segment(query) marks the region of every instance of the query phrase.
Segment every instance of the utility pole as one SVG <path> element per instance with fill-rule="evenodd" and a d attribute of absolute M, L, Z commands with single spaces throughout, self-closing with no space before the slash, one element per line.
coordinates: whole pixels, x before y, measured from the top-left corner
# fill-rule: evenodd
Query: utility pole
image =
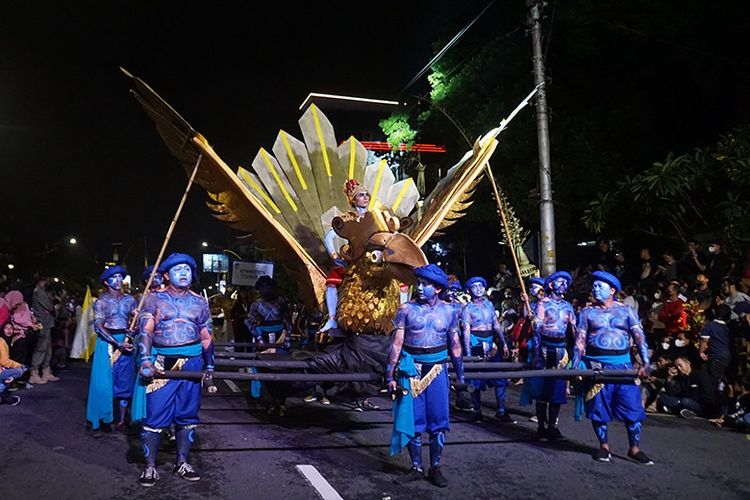
<path fill-rule="evenodd" d="M 541 86 L 536 96 L 536 113 L 539 165 L 540 212 L 541 245 L 542 261 L 540 265 L 543 275 L 548 275 L 556 271 L 556 258 L 554 208 L 552 197 L 550 150 L 546 93 L 546 86 Z M 532 37 L 534 78 L 536 86 L 545 82 L 545 77 L 542 47 L 542 39 L 540 22 L 543 4 L 543 0 L 527 0 L 527 5 L 530 9 L 528 21 Z"/>

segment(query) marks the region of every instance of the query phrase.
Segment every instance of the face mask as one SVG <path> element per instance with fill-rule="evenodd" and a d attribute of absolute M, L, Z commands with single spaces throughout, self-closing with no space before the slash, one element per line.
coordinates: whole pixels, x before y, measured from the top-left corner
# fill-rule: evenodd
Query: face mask
<path fill-rule="evenodd" d="M 663 349 L 664 350 L 668 350 L 670 348 L 670 344 L 668 343 L 662 343 L 661 345 Z"/>
<path fill-rule="evenodd" d="M 686 341 L 677 339 L 675 342 L 675 346 L 678 347 L 684 347 L 687 343 Z"/>
<path fill-rule="evenodd" d="M 717 249 L 717 247 L 713 245 L 711 245 L 708 247 L 708 251 L 711 253 L 716 253 Z"/>
<path fill-rule="evenodd" d="M 661 297 L 661 293 L 657 292 L 654 294 L 654 298 L 657 300 L 659 300 Z"/>

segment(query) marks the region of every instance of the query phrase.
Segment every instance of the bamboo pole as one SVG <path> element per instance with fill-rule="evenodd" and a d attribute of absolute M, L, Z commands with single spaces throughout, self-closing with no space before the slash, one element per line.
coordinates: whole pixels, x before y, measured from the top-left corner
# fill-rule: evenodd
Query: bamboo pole
<path fill-rule="evenodd" d="M 193 183 L 202 159 L 202 154 L 199 154 L 196 162 L 181 200 L 169 227 L 157 258 L 154 264 L 154 267 L 147 281 L 145 288 L 130 324 L 129 331 L 133 331 L 144 302 L 149 293 L 150 287 L 161 263 L 164 254 L 168 245 L 170 239 L 185 203 L 188 195 Z"/>

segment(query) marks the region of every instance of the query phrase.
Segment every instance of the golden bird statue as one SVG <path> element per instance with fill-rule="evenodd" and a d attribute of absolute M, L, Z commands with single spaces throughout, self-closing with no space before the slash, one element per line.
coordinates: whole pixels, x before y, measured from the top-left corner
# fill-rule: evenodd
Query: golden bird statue
<path fill-rule="evenodd" d="M 323 241 L 331 226 L 338 236 L 336 244 L 347 252 L 350 267 L 339 289 L 338 320 L 345 330 L 359 334 L 389 335 L 399 302 L 399 283 L 414 284 L 413 269 L 428 263 L 421 248 L 434 234 L 462 217 L 469 206 L 484 166 L 497 146 L 497 136 L 517 112 L 526 105 L 536 89 L 496 128 L 482 136 L 426 197 L 418 220 L 414 220 L 419 193 L 412 177 L 397 182 L 385 160 L 366 165 L 367 150 L 354 136 L 338 142 L 332 123 L 316 105 L 310 105 L 299 120 L 302 140 L 283 130 L 279 131 L 271 149 L 260 147 L 247 168 L 240 166 L 233 172 L 203 137 L 145 82 L 122 69 L 132 82 L 131 92 L 153 122 L 168 148 L 190 175 L 201 157 L 194 181 L 204 188 L 210 197 L 209 207 L 214 217 L 247 234 L 264 247 L 273 249 L 275 260 L 282 263 L 297 283 L 300 297 L 308 306 L 320 306 L 324 301 L 327 269 L 332 266 Z M 364 216 L 354 217 L 343 189 L 348 179 L 359 179 L 371 194 L 370 206 Z"/>

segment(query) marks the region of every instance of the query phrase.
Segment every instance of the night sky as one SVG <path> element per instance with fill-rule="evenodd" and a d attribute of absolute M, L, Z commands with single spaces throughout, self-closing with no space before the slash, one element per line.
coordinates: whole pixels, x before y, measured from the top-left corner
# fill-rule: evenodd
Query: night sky
<path fill-rule="evenodd" d="M 129 92 L 130 82 L 118 70 L 121 65 L 146 81 L 206 137 L 231 167 L 248 164 L 260 146 L 271 146 L 279 127 L 298 133 L 299 105 L 311 90 L 391 99 L 432 56 L 431 45 L 441 30 L 440 18 L 450 14 L 442 2 L 370 3 L 355 8 L 355 2 L 308 2 L 304 3 L 258 2 L 99 2 L 85 7 L 80 3 L 18 2 L 4 11 L 0 23 L 0 146 L 2 251 L 20 256 L 76 235 L 80 243 L 79 251 L 106 259 L 111 242 L 123 242 L 123 252 L 132 244 L 142 256 L 144 235 L 153 261 L 188 179 Z M 222 246 L 231 235 L 224 225 L 211 218 L 204 204 L 205 192 L 199 187 L 193 191 L 173 238 L 174 247 L 196 254 L 202 239 Z M 465 21 L 478 10 L 467 5 Z"/>
<path fill-rule="evenodd" d="M 145 237 L 150 261 L 154 259 L 188 179 L 130 93 L 130 82 L 117 68 L 124 67 L 150 85 L 206 137 L 229 166 L 248 165 L 260 146 L 271 146 L 280 127 L 298 135 L 299 106 L 310 91 L 392 99 L 433 56 L 437 40 L 451 37 L 488 4 L 488 0 L 405 2 L 202 2 L 180 1 L 138 2 L 6 2 L 0 20 L 0 261 L 12 259 L 20 262 L 16 274 L 28 276 L 40 265 L 31 258 L 46 245 L 53 250 L 46 262 L 103 261 L 111 256 L 111 242 L 122 242 L 121 258 L 127 252 L 131 261 L 143 258 Z M 656 99 L 653 89 L 674 96 L 671 114 L 656 117 L 673 124 L 663 128 L 664 144 L 651 140 L 648 158 L 659 159 L 676 145 L 689 148 L 708 143 L 736 124 L 748 99 L 747 87 L 734 77 L 732 90 L 696 71 L 689 58 L 702 62 L 731 47 L 725 59 L 715 59 L 732 74 L 746 74 L 747 58 L 734 40 L 745 40 L 739 21 L 724 30 L 722 15 L 733 15 L 730 8 L 707 16 L 702 40 L 642 38 L 640 33 L 625 32 L 631 46 L 643 45 L 666 55 L 651 69 L 631 60 L 630 67 L 640 68 L 642 100 Z M 195 187 L 169 248 L 198 255 L 201 241 L 224 247 L 235 235 L 208 214 L 203 188 Z M 476 40 L 524 25 L 523 1 L 497 1 L 469 34 Z M 565 25 L 559 20 L 553 44 L 583 57 L 596 54 L 596 47 L 566 47 Z M 578 68 L 552 66 L 551 79 L 575 79 Z M 623 54 L 606 54 L 608 71 L 623 71 Z M 680 11 L 682 21 L 704 19 L 699 2 L 689 2 L 695 12 Z M 664 5 L 664 16 L 646 20 L 655 24 L 677 22 L 668 16 L 681 2 Z M 619 5 L 623 19 L 637 19 L 640 10 Z M 81 242 L 73 251 L 61 243 L 73 235 Z M 569 108 L 588 105 L 590 96 L 581 94 Z M 648 79 L 657 70 L 674 72 L 673 77 Z M 681 85 L 693 81 L 714 83 L 706 89 Z M 448 151 L 445 162 L 456 161 L 465 151 Z M 425 76 L 409 93 L 428 90 Z M 637 151 L 638 140 L 613 147 Z M 685 46 L 709 47 L 707 53 L 684 51 Z M 702 114 L 691 116 L 691 103 L 701 104 Z M 617 128 L 637 132 L 643 124 Z M 446 138 L 430 137 L 425 142 L 443 143 Z M 632 85 L 629 72 L 622 80 L 622 86 Z M 530 41 L 529 50 L 523 62 L 531 65 Z M 622 29 L 608 27 L 608 37 Z M 516 119 L 531 120 L 531 112 Z"/>

